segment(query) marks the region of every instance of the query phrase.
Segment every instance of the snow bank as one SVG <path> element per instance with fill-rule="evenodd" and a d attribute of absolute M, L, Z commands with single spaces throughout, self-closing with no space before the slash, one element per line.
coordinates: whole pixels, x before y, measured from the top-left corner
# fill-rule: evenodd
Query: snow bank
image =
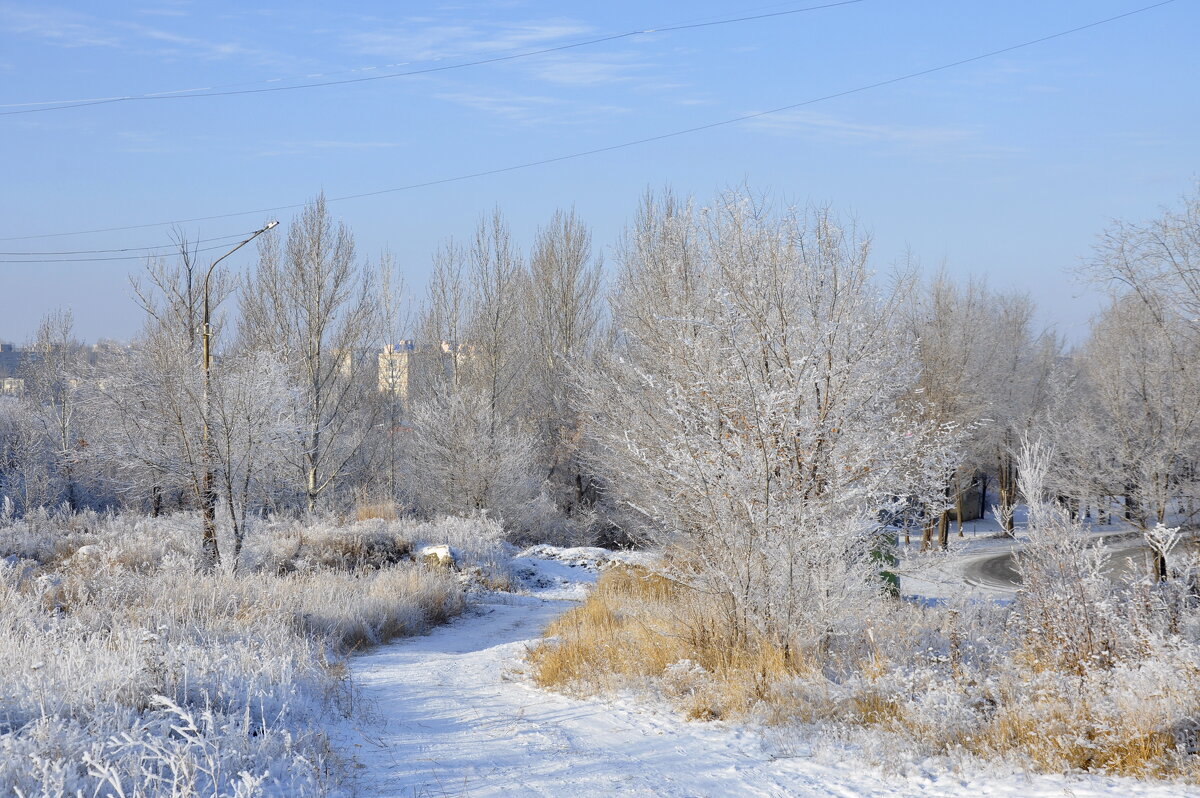
<path fill-rule="evenodd" d="M 541 598 L 579 601 L 583 600 L 601 572 L 617 565 L 646 565 L 654 560 L 647 552 L 617 551 L 594 547 L 562 547 L 539 543 L 522 551 L 511 561 L 514 572 L 525 589 Z"/>

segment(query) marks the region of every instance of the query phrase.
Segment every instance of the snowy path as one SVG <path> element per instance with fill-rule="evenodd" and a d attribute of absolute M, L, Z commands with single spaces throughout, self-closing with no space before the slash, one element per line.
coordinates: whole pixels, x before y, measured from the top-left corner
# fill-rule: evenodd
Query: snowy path
<path fill-rule="evenodd" d="M 527 646 L 553 617 L 570 608 L 571 601 L 515 595 L 511 603 L 482 605 L 455 622 L 428 635 L 387 646 L 353 660 L 354 675 L 380 719 L 356 734 L 361 793 L 365 796 L 698 796 L 989 796 L 1008 798 L 1036 796 L 1179 796 L 1181 789 L 1121 780 L 1006 777 L 965 779 L 951 774 L 884 776 L 859 763 L 827 764 L 806 755 L 772 759 L 757 731 L 719 724 L 689 723 L 674 715 L 635 705 L 632 701 L 578 700 L 536 689 L 513 674 Z"/>

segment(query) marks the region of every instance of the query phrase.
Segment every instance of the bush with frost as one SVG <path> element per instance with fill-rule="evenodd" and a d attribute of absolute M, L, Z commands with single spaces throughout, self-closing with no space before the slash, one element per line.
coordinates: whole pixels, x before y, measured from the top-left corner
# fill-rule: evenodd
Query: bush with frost
<path fill-rule="evenodd" d="M 335 794 L 348 788 L 348 763 L 322 729 L 336 718 L 362 710 L 345 672 L 345 653 L 426 629 L 461 610 L 464 595 L 458 580 L 407 561 L 396 563 L 358 555 L 352 542 L 379 530 L 348 531 L 350 542 L 325 546 L 348 555 L 328 558 L 329 564 L 282 574 L 270 567 L 244 567 L 236 575 L 195 573 L 196 519 L 192 515 L 147 519 L 130 516 L 49 519 L 35 514 L 0 530 L 0 667 L 0 794 L 57 794 L 297 796 Z M 260 529 L 249 539 L 248 563 L 268 564 L 279 535 L 306 528 L 281 529 L 281 524 Z M 309 529 L 315 539 L 337 536 L 335 528 Z"/>

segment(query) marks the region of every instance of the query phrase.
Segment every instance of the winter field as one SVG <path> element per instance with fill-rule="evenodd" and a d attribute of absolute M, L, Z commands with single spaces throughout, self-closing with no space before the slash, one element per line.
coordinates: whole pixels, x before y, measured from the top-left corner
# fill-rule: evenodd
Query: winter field
<path fill-rule="evenodd" d="M 702 204 L 666 192 L 644 196 L 604 275 L 587 227 L 573 212 L 556 212 L 524 257 L 497 208 L 465 245 L 450 241 L 436 255 L 426 297 L 410 314 L 388 257 L 368 265 L 319 196 L 281 233 L 259 230 L 257 263 L 246 275 L 214 271 L 215 317 L 193 251 L 152 261 L 133 287 L 147 315 L 136 340 L 84 348 L 66 311 L 49 313 L 28 348 L 0 350 L 23 376 L 6 378 L 0 401 L 0 796 L 428 796 L 469 795 L 1200 796 L 1200 371 L 1200 194 L 1146 223 L 1115 223 L 1103 236 L 1084 276 L 1111 291 L 1086 340 L 1069 348 L 1021 294 L 871 265 L 869 238 L 825 208 L 777 207 L 744 190 Z"/>
<path fill-rule="evenodd" d="M 11 795 L 412 795 L 917 796 L 1200 796 L 1188 764 L 1145 739 L 1193 717 L 1195 651 L 1176 639 L 1145 639 L 1156 646 L 1140 668 L 1109 668 L 1104 679 L 1012 661 L 1005 627 L 1014 592 L 974 586 L 966 576 L 977 559 L 1033 543 L 1026 533 L 1005 541 L 986 522 L 944 555 L 917 555 L 900 563 L 907 597 L 877 621 L 871 661 L 839 674 L 792 668 L 782 662 L 707 662 L 694 640 L 673 639 L 679 613 L 700 611 L 673 603 L 655 554 L 537 546 L 521 552 L 503 541 L 500 525 L 483 520 L 267 523 L 250 539 L 240 575 L 194 573 L 196 517 L 143 518 L 39 514 L 1 527 L 3 598 L 0 787 Z M 972 748 L 971 737 L 1003 713 L 1036 738 Z M 1082 764 L 1085 748 L 1094 756 L 1137 757 L 1174 771 L 1121 776 L 1129 763 Z M 931 602 L 910 589 L 927 585 L 957 586 Z M 446 569 L 425 543 L 449 546 L 457 564 Z M 1094 547 L 1104 530 L 1085 532 Z M 982 712 L 984 701 L 1010 702 Z"/>

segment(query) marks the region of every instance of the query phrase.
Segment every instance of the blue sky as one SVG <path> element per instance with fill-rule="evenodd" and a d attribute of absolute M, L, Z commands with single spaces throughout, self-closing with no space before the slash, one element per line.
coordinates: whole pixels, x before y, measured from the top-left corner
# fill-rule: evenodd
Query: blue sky
<path fill-rule="evenodd" d="M 1194 45 L 1200 14 L 1195 0 L 1177 1 L 1122 20 L 936 74 L 725 127 L 612 152 L 477 179 L 335 203 L 330 208 L 353 228 L 363 259 L 391 250 L 417 292 L 423 289 L 432 252 L 445 237 L 467 235 L 479 216 L 498 204 L 524 244 L 557 207 L 573 206 L 592 225 L 601 250 L 610 249 L 647 186 L 703 197 L 742 183 L 787 202 L 828 204 L 872 233 L 876 266 L 883 269 L 911 254 L 928 268 L 986 275 L 993 286 L 1029 291 L 1059 330 L 1078 340 L 1098 299 L 1070 275 L 1110 218 L 1146 218 L 1195 186 L 1200 170 L 1200 49 Z M 539 56 L 416 76 L 292 91 L 106 104 L 0 116 L 4 190 L 0 193 L 0 238 L 155 223 L 299 203 L 322 191 L 333 197 L 429 181 L 588 150 L 796 103 L 1005 47 L 1149 5 L 1149 0 L 1066 2 L 867 1 L 741 23 L 633 37 Z M 44 107 L 33 103 L 213 87 L 255 89 L 456 64 L 636 30 L 802 8 L 811 3 L 699 2 L 585 4 L 557 2 L 333 3 L 107 2 L 0 2 L 0 113 Z M 25 340 L 45 310 L 69 305 L 82 338 L 130 337 L 141 323 L 127 284 L 136 260 L 57 264 L 0 263 L 0 340 Z M 56 251 L 169 245 L 169 228 L 160 226 L 77 236 L 0 241 L 2 251 Z M 274 214 L 261 213 L 183 225 L 190 237 L 217 238 L 255 229 Z M 230 260 L 245 269 L 253 251 Z"/>

